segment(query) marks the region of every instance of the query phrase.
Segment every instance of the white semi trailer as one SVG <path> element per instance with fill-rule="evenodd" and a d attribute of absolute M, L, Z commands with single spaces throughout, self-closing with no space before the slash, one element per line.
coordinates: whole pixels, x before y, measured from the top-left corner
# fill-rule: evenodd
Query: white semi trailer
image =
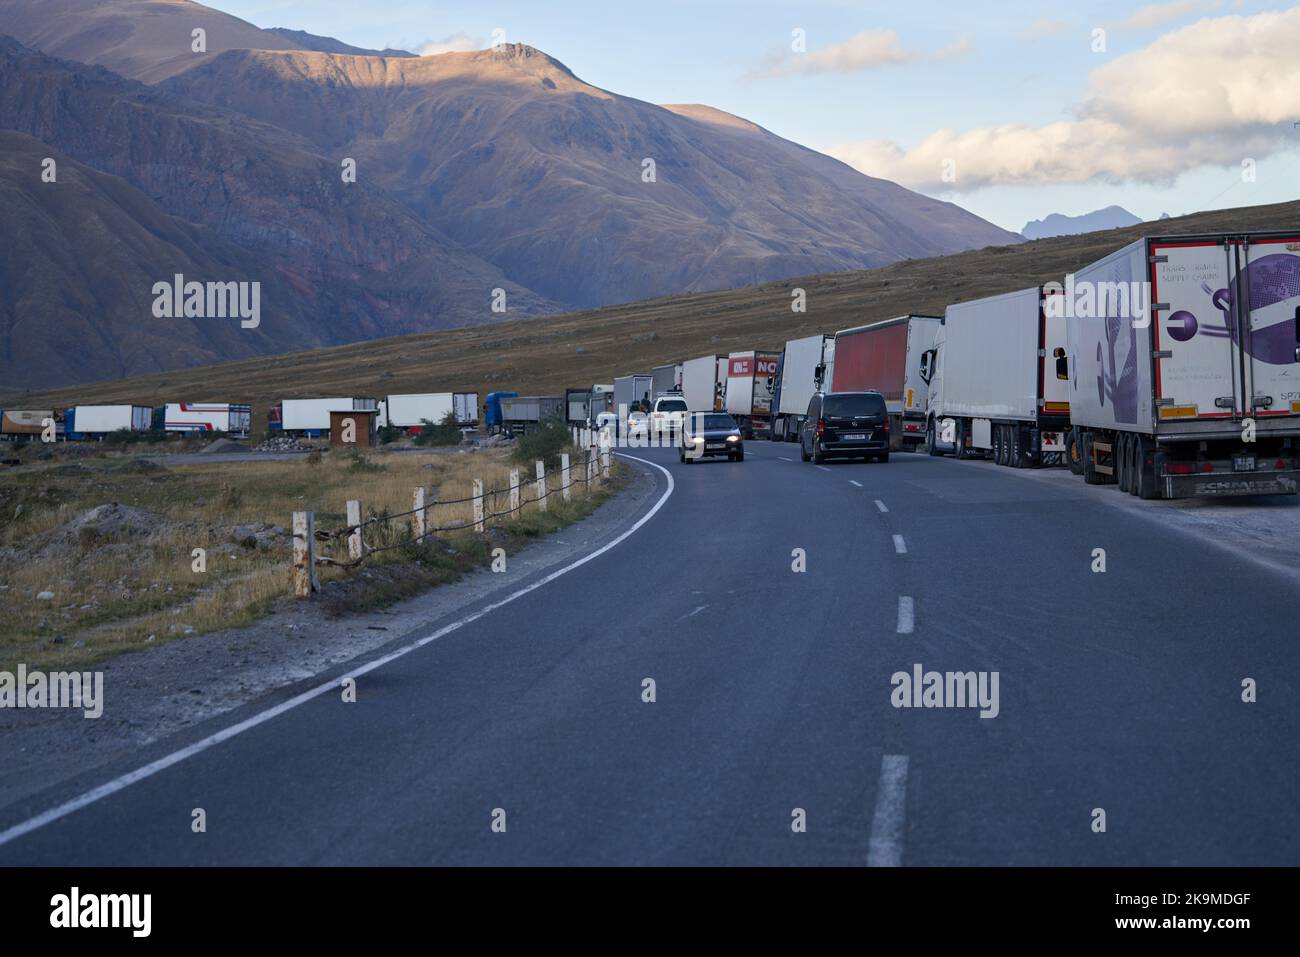
<path fill-rule="evenodd" d="M 273 431 L 295 432 L 310 437 L 328 436 L 330 429 L 330 411 L 376 411 L 378 407 L 377 399 L 366 397 L 329 397 L 331 398 L 286 399 L 272 405 L 268 410 L 268 428 Z"/>
<path fill-rule="evenodd" d="M 1300 232 L 1143 238 L 1066 278 L 1060 301 L 1068 329 L 1069 381 L 1072 421 L 1070 467 L 1092 484 L 1118 484 L 1123 491 L 1146 498 L 1295 494 L 1300 483 Z"/>
<path fill-rule="evenodd" d="M 779 364 L 773 396 L 771 439 L 775 441 L 797 441 L 800 427 L 813 395 L 821 386 L 820 374 L 824 371 L 834 348 L 834 337 L 818 334 L 786 342 Z"/>
<path fill-rule="evenodd" d="M 922 356 L 921 369 L 928 386 L 926 436 L 931 456 L 951 452 L 958 458 L 988 452 L 998 464 L 1025 468 L 1049 463 L 1064 450 L 1070 423 L 1069 384 L 1064 365 L 1066 337 L 1065 319 L 1048 317 L 1043 287 L 1038 287 L 948 306 L 935 335 L 933 346 Z"/>
<path fill-rule="evenodd" d="M 724 406 L 727 360 L 727 356 L 715 355 L 707 355 L 684 362 L 682 368 L 682 392 L 690 412 L 710 412 L 722 410 Z"/>
<path fill-rule="evenodd" d="M 251 427 L 251 406 L 242 404 L 220 403 L 167 403 L 164 408 L 163 428 L 165 432 L 186 433 L 194 432 L 207 433 L 219 432 L 246 437 Z"/>
<path fill-rule="evenodd" d="M 458 426 L 468 428 L 478 424 L 478 393 L 427 393 L 390 395 L 378 403 L 378 423 L 380 427 L 398 428 L 412 432 L 420 432 L 425 421 L 441 425 L 448 413 L 452 413 Z"/>

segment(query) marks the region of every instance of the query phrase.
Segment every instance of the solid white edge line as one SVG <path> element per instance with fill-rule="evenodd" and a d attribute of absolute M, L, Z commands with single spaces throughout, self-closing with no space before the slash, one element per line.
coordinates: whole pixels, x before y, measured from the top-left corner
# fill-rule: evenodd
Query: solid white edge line
<path fill-rule="evenodd" d="M 900 596 L 898 602 L 897 634 L 912 634 L 914 629 L 914 603 L 911 596 Z"/>
<path fill-rule="evenodd" d="M 904 755 L 883 755 L 875 807 L 868 844 L 867 867 L 896 867 L 901 865 L 903 846 L 903 826 L 905 815 L 906 792 L 909 758 Z"/>
<path fill-rule="evenodd" d="M 0 847 L 45 825 L 62 818 L 274 718 L 329 691 L 339 689 L 342 679 L 361 676 L 468 625 L 523 596 L 588 563 L 624 541 L 654 517 L 674 491 L 675 483 L 670 472 L 656 463 L 620 452 L 620 456 L 655 467 L 668 479 L 667 489 L 651 509 L 629 528 L 599 549 L 523 588 L 420 639 L 331 680 L 130 772 L 124 774 L 64 803 L 0 832 Z"/>
<path fill-rule="evenodd" d="M 830 472 L 831 470 L 827 467 L 819 465 L 815 466 L 821 470 L 826 472 Z"/>
<path fill-rule="evenodd" d="M 896 553 L 901 555 L 907 553 L 907 549 L 904 537 L 900 534 L 894 534 L 892 537 Z"/>

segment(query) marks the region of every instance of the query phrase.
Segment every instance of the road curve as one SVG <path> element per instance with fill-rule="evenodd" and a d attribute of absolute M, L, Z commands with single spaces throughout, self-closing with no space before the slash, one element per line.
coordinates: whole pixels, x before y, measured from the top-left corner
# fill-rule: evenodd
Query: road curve
<path fill-rule="evenodd" d="M 744 463 L 681 464 L 666 450 L 635 453 L 670 498 L 634 532 L 582 566 L 357 677 L 357 703 L 325 690 L 233 736 L 0 845 L 0 864 L 945 864 L 1298 864 L 1295 803 L 1298 672 L 1289 579 L 1058 485 L 1025 481 L 1005 470 L 899 453 L 887 464 L 801 464 L 796 446 L 753 442 Z M 999 673 L 998 715 L 986 719 L 973 708 L 894 708 L 891 675 L 923 670 Z M 1258 680 L 1259 701 L 1241 702 L 1242 679 Z M 191 832 L 193 809 L 205 809 L 207 833 Z M 1095 549 L 1105 549 L 1106 571 L 1096 572 Z"/>

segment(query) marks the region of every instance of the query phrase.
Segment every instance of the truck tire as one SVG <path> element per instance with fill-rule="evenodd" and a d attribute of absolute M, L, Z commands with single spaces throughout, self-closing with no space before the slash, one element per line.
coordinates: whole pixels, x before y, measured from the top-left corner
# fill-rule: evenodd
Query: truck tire
<path fill-rule="evenodd" d="M 1083 457 L 1078 428 L 1073 428 L 1067 433 L 1065 454 L 1067 467 L 1074 475 L 1083 475 Z"/>
<path fill-rule="evenodd" d="M 1003 427 L 999 425 L 993 427 L 992 442 L 992 449 L 993 459 L 996 465 L 1001 466 L 1006 465 L 1006 452 L 1004 432 Z"/>
<path fill-rule="evenodd" d="M 954 457 L 963 460 L 969 457 L 969 453 L 966 447 L 966 430 L 964 420 L 959 419 L 955 421 L 955 446 Z"/>
<path fill-rule="evenodd" d="M 1096 471 L 1094 467 L 1093 448 L 1094 433 L 1085 430 L 1080 433 L 1080 445 L 1083 456 L 1083 476 L 1086 484 L 1093 485 L 1099 485 L 1104 484 L 1106 476 Z"/>
<path fill-rule="evenodd" d="M 1131 454 L 1132 450 L 1131 435 L 1127 433 L 1121 433 L 1116 444 L 1116 479 L 1121 492 L 1128 493 L 1131 488 Z"/>
<path fill-rule="evenodd" d="M 1140 498 L 1146 500 L 1156 500 L 1162 498 L 1162 493 L 1156 479 L 1154 463 L 1149 468 L 1146 464 L 1147 454 L 1153 450 L 1145 437 L 1138 435 L 1136 439 L 1135 472 L 1133 478 L 1134 486 L 1134 493 Z"/>
<path fill-rule="evenodd" d="M 942 451 L 937 448 L 935 422 L 931 419 L 927 426 L 926 435 L 926 439 L 928 455 L 932 457 L 939 457 L 943 455 Z"/>
<path fill-rule="evenodd" d="M 1017 469 L 1026 467 L 1025 455 L 1023 449 L 1024 437 L 1019 425 L 1007 425 L 1006 434 L 1004 441 L 1007 447 L 1006 456 L 1008 466 Z"/>

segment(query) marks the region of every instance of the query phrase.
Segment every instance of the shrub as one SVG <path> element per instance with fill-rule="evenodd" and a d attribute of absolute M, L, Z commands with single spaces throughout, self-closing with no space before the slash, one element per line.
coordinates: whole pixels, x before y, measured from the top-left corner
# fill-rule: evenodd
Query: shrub
<path fill-rule="evenodd" d="M 560 454 L 571 447 L 572 436 L 567 425 L 562 418 L 556 416 L 546 420 L 518 439 L 512 452 L 512 458 L 519 463 L 529 463 L 540 459 L 544 461 L 548 470 L 558 467 Z"/>
<path fill-rule="evenodd" d="M 422 419 L 423 427 L 420 433 L 414 438 L 414 444 L 421 446 L 433 446 L 438 447 L 456 445 L 461 442 L 461 433 L 455 418 L 454 412 L 449 410 L 444 416 L 442 421 L 436 424 L 427 419 Z"/>
<path fill-rule="evenodd" d="M 356 472 L 370 473 L 387 471 L 387 466 L 380 463 L 373 462 L 358 450 L 352 450 L 350 453 L 350 463 L 348 467 L 349 471 Z"/>

